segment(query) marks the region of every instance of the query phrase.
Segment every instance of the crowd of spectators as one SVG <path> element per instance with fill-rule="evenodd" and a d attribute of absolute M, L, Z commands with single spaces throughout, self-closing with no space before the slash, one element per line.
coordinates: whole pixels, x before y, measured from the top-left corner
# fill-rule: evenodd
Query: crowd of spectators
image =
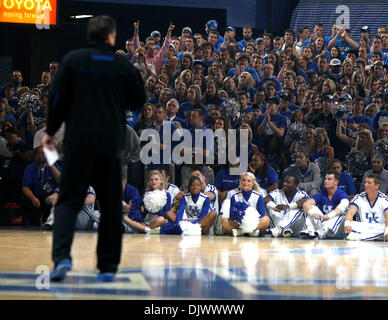
<path fill-rule="evenodd" d="M 376 34 L 366 26 L 361 29 L 357 38 L 350 38 L 350 30 L 334 24 L 330 30 L 324 30 L 323 24 L 302 27 L 298 30 L 287 29 L 280 36 L 269 33 L 254 35 L 253 28 L 247 25 L 242 28 L 242 39 L 232 25 L 220 31 L 216 20 L 209 20 L 201 31 L 187 27 L 178 32 L 171 22 L 165 35 L 157 29 L 144 39 L 140 39 L 140 21 L 134 22 L 134 34 L 125 42 L 125 49 L 115 52 L 127 57 L 138 69 L 144 81 L 148 101 L 139 112 L 127 111 L 126 117 L 129 133 L 139 139 L 145 129 L 156 129 L 160 136 L 160 163 L 143 164 L 140 158 L 127 162 L 123 182 L 134 187 L 140 195 L 146 191 L 151 172 L 162 170 L 167 182 L 165 189 L 175 186 L 181 191 L 188 191 L 193 172 L 200 172 L 208 185 L 214 185 L 218 195 L 217 201 L 220 208 L 230 191 L 241 186 L 240 176 L 230 174 L 229 168 L 240 164 L 229 161 L 225 164 L 218 163 L 218 145 L 228 145 L 228 141 L 213 137 L 198 150 L 203 157 L 214 154 L 216 164 L 178 164 L 163 162 L 162 151 L 169 145 L 175 147 L 179 141 L 163 140 L 166 129 L 180 136 L 184 128 L 192 132 L 196 129 L 212 131 L 234 129 L 238 132 L 245 129 L 248 133 L 248 171 L 253 173 L 260 188 L 268 193 L 281 188 L 288 175 L 297 178 L 299 189 L 311 197 L 324 190 L 325 174 L 332 169 L 340 174 L 338 187 L 345 192 L 350 200 L 363 191 L 366 177 L 376 173 L 381 179 L 379 190 L 383 195 L 388 193 L 388 70 L 388 26 L 379 27 Z M 48 71 L 44 71 L 39 84 L 31 88 L 24 86 L 22 72 L 14 70 L 9 83 L 0 88 L 0 122 L 1 126 L 0 147 L 1 223 L 8 223 L 5 212 L 15 204 L 20 205 L 24 224 L 41 224 L 48 215 L 50 203 L 47 199 L 58 188 L 60 165 L 48 167 L 44 157 L 40 141 L 44 129 L 49 89 L 59 67 L 59 62 L 50 62 Z M 39 98 L 39 106 L 33 109 L 24 108 L 25 94 L 33 94 Z M 57 135 L 59 152 L 65 127 Z M 193 133 L 193 147 L 198 145 Z M 147 141 L 141 141 L 139 146 L 144 147 Z"/>

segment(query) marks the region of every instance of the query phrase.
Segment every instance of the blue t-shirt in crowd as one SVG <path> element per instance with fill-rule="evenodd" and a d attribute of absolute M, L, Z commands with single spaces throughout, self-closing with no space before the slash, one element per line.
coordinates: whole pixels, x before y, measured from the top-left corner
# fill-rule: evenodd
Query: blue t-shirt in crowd
<path fill-rule="evenodd" d="M 0 162 L 1 166 L 0 171 L 0 176 L 7 179 L 13 180 L 17 180 L 21 182 L 23 178 L 24 171 L 27 165 L 23 160 L 16 156 L 11 156 L 13 157 L 8 157 L 0 158 Z M 21 138 L 15 145 L 7 145 L 10 152 L 14 152 L 18 151 L 23 153 L 32 149 L 30 145 L 26 144 Z"/>
<path fill-rule="evenodd" d="M 221 191 L 231 190 L 237 188 L 239 185 L 239 175 L 230 175 L 230 169 L 228 168 L 223 168 L 216 174 L 214 185 Z"/>
<path fill-rule="evenodd" d="M 132 200 L 132 201 L 137 199 L 140 200 L 140 196 L 139 192 L 137 188 L 129 184 L 126 184 L 125 191 L 124 191 L 122 199 L 127 203 Z"/>
<path fill-rule="evenodd" d="M 307 66 L 307 71 L 311 71 L 318 72 L 318 65 L 316 61 L 312 61 L 308 63 Z"/>
<path fill-rule="evenodd" d="M 259 173 L 259 176 L 256 176 L 256 179 L 259 184 L 261 188 L 266 189 L 275 183 L 279 182 L 278 181 L 278 175 L 276 171 L 270 166 L 267 169 L 267 170 L 264 180 Z"/>
<path fill-rule="evenodd" d="M 58 186 L 57 182 L 55 180 L 51 170 L 47 164 L 42 170 L 36 161 L 31 164 L 27 166 L 24 172 L 23 180 L 22 185 L 24 187 L 28 187 L 33 193 L 37 198 L 45 198 L 52 194 Z M 57 169 L 60 171 L 62 170 L 58 164 L 54 164 Z"/>
<path fill-rule="evenodd" d="M 263 133 L 260 137 L 257 133 L 257 130 L 254 130 L 254 143 L 260 148 L 264 148 L 266 139 L 269 136 L 274 134 L 272 130 L 269 126 L 267 123 Z M 273 122 L 277 128 L 282 128 L 286 129 L 287 127 L 287 118 L 282 115 L 278 113 L 275 115 L 271 115 L 270 118 L 271 122 Z M 258 117 L 255 128 L 256 128 L 261 125 L 264 119 L 264 114 L 260 114 Z"/>
<path fill-rule="evenodd" d="M 27 144 L 32 146 L 33 144 L 33 140 L 34 138 L 32 134 L 32 130 L 29 118 L 29 112 L 25 111 L 22 115 L 19 120 L 19 125 L 21 128 L 25 128 L 25 136 L 26 142 Z M 46 116 L 45 113 L 41 112 L 32 112 L 34 123 L 35 128 L 38 129 L 41 124 L 46 120 Z"/>

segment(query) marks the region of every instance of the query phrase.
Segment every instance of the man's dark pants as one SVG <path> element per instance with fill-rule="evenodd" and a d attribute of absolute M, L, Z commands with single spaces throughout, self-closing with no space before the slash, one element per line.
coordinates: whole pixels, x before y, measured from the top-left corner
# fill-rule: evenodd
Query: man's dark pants
<path fill-rule="evenodd" d="M 110 157 L 103 155 L 70 154 L 72 155 L 65 155 L 62 163 L 63 167 L 61 178 L 59 198 L 55 210 L 55 222 L 53 228 L 53 249 L 52 256 L 55 266 L 64 259 L 71 259 L 70 255 L 71 245 L 73 240 L 75 223 L 77 215 L 84 203 L 88 186 L 93 185 L 100 203 L 101 217 L 99 228 L 97 251 L 97 268 L 102 272 L 110 272 L 115 273 L 120 261 L 122 241 L 122 228 L 121 201 L 122 197 L 121 176 L 121 159 Z"/>

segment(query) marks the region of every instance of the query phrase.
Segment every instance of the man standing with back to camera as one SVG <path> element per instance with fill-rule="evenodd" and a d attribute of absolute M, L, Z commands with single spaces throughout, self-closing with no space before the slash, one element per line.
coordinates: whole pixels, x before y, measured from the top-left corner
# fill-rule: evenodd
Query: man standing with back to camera
<path fill-rule="evenodd" d="M 134 66 L 126 58 L 115 54 L 114 48 L 116 37 L 116 21 L 108 16 L 98 16 L 90 19 L 87 25 L 88 48 L 71 51 L 63 59 L 49 96 L 49 103 L 47 121 L 47 133 L 43 139 L 43 145 L 53 151 L 55 140 L 54 135 L 63 121 L 67 124 L 63 145 L 64 156 L 62 164 L 63 172 L 60 183 L 59 199 L 55 211 L 55 221 L 53 229 L 53 239 L 52 258 L 55 266 L 50 276 L 52 281 L 62 281 L 72 266 L 72 260 L 70 254 L 74 233 L 75 219 L 84 202 L 85 195 L 89 185 L 93 185 L 100 202 L 101 212 L 97 250 L 97 267 L 100 272 L 97 281 L 114 281 L 121 255 L 122 230 L 121 211 L 121 162 L 125 140 L 125 108 L 138 109 L 146 102 L 143 81 Z"/>

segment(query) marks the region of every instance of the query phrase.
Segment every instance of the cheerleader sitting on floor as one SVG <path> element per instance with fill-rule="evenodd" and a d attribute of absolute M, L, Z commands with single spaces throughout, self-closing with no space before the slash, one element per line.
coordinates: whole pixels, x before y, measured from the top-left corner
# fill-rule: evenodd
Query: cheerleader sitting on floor
<path fill-rule="evenodd" d="M 240 190 L 237 189 L 230 191 L 234 193 L 224 201 L 221 211 L 223 217 L 221 222 L 224 233 L 231 233 L 235 236 L 246 234 L 255 237 L 259 236 L 260 232 L 265 232 L 270 222 L 269 218 L 264 214 L 266 214 L 263 197 L 258 192 L 260 188 L 256 181 L 255 177 L 251 172 L 247 172 L 240 175 Z"/>
<path fill-rule="evenodd" d="M 210 209 L 210 198 L 201 192 L 201 180 L 196 176 L 192 176 L 189 181 L 188 188 L 189 186 L 189 193 L 184 194 L 180 200 L 179 207 L 176 216 L 175 222 L 169 222 L 160 232 L 167 234 L 200 235 L 205 235 L 209 233 L 209 229 L 213 224 L 217 216 L 216 212 Z"/>
<path fill-rule="evenodd" d="M 166 218 L 165 220 L 166 213 L 170 208 L 171 200 L 171 196 L 163 187 L 163 180 L 161 174 L 158 170 L 154 170 L 149 173 L 150 175 L 147 188 L 145 193 L 141 200 L 136 202 L 132 203 L 127 216 L 124 215 L 123 222 L 135 230 L 146 233 L 160 233 L 160 227 L 166 223 Z"/>

